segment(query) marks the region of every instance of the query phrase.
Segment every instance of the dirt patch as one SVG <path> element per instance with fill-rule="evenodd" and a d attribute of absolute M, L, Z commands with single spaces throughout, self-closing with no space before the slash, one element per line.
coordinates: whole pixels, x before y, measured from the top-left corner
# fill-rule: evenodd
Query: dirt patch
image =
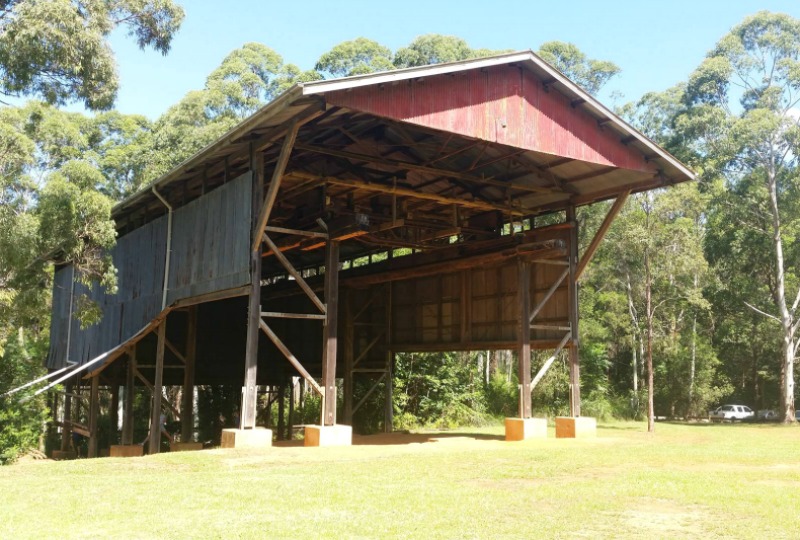
<path fill-rule="evenodd" d="M 708 518 L 708 514 L 695 507 L 682 506 L 670 501 L 648 501 L 636 508 L 625 511 L 621 516 L 623 524 L 631 530 L 643 532 L 646 537 L 671 537 L 680 536 L 686 538 L 708 538 L 708 532 L 705 526 Z"/>
<path fill-rule="evenodd" d="M 574 537 L 583 538 L 640 538 L 644 539 L 661 538 L 706 538 L 715 537 L 713 530 L 713 517 L 708 510 L 698 506 L 682 505 L 670 500 L 654 499 L 638 500 L 634 506 L 620 513 L 607 512 L 600 514 L 599 518 L 592 528 L 577 532 Z"/>

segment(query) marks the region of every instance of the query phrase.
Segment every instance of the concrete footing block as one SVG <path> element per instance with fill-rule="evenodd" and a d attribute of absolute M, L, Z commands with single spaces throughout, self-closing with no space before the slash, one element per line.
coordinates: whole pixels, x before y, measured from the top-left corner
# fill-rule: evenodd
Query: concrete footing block
<path fill-rule="evenodd" d="M 203 444 L 199 442 L 176 442 L 170 444 L 170 452 L 194 451 L 203 450 Z"/>
<path fill-rule="evenodd" d="M 272 430 L 258 427 L 251 429 L 223 429 L 221 440 L 221 448 L 235 448 L 239 449 L 248 448 L 266 448 L 272 446 Z"/>
<path fill-rule="evenodd" d="M 347 425 L 337 425 L 331 426 L 307 425 L 305 429 L 304 446 L 328 447 L 335 446 L 352 446 L 352 427 Z"/>
<path fill-rule="evenodd" d="M 112 445 L 109 449 L 109 457 L 139 457 L 143 456 L 143 445 Z"/>
<path fill-rule="evenodd" d="M 544 418 L 505 418 L 505 441 L 520 441 L 530 439 L 547 437 L 547 420 Z"/>
<path fill-rule="evenodd" d="M 555 421 L 556 427 L 556 438 L 592 438 L 596 437 L 596 419 L 589 417 L 556 417 Z"/>

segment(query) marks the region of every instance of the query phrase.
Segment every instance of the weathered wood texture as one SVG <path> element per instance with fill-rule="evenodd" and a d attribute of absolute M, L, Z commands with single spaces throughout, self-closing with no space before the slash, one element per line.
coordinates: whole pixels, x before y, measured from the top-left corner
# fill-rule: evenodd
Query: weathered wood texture
<path fill-rule="evenodd" d="M 174 216 L 171 265 L 169 282 L 168 305 L 182 298 L 187 298 L 244 285 L 249 283 L 249 254 L 251 199 L 251 174 L 247 173 L 176 210 Z"/>
<path fill-rule="evenodd" d="M 66 266 L 57 270 L 54 277 L 51 343 L 47 364 L 50 369 L 62 368 L 69 361 L 83 363 L 130 339 L 161 312 L 166 242 L 167 217 L 162 216 L 118 239 L 111 253 L 118 272 L 118 294 L 109 296 L 99 285 L 89 290 L 77 282 L 72 290 L 72 266 Z M 174 215 L 168 298 L 168 304 L 187 298 L 229 289 L 249 283 L 250 174 L 247 173 L 176 210 Z M 88 292 L 89 298 L 99 304 L 104 316 L 98 324 L 82 329 L 78 321 L 70 317 L 71 305 L 81 292 Z"/>
<path fill-rule="evenodd" d="M 118 239 L 111 253 L 118 275 L 118 294 L 110 295 L 97 284 L 90 290 L 76 282 L 74 289 L 74 297 L 86 291 L 90 299 L 98 303 L 103 312 L 103 317 L 98 324 L 82 329 L 79 321 L 69 318 L 72 268 L 67 265 L 56 272 L 53 294 L 54 315 L 51 330 L 51 345 L 47 365 L 51 370 L 65 367 L 67 359 L 72 362 L 83 363 L 113 348 L 129 339 L 157 316 L 161 310 L 166 234 L 166 217 L 160 217 Z M 69 352 L 66 346 L 69 333 Z"/>
<path fill-rule="evenodd" d="M 325 96 L 329 103 L 371 113 L 380 116 L 489 141 L 608 166 L 655 172 L 655 166 L 647 162 L 641 152 L 623 145 L 612 131 L 599 129 L 595 118 L 572 105 L 569 98 L 560 92 L 548 91 L 533 73 L 510 66 L 497 66 L 491 68 L 457 73 L 447 77 L 430 77 L 407 83 L 381 86 L 379 90 L 369 86 L 331 92 Z"/>

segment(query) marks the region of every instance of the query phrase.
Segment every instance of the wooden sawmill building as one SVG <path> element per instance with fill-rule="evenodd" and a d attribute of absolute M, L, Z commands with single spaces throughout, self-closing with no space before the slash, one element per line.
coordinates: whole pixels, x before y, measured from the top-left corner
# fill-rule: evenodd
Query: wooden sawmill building
<path fill-rule="evenodd" d="M 395 352 L 516 350 L 520 383 L 519 419 L 530 419 L 532 378 L 531 349 L 569 351 L 571 417 L 581 417 L 577 282 L 627 195 L 693 179 L 691 171 L 533 53 L 527 52 L 296 85 L 162 178 L 113 208 L 119 239 L 111 254 L 118 271 L 118 294 L 110 295 L 98 287 L 88 290 L 75 281 L 72 265 L 56 266 L 49 368 L 54 382 L 88 385 L 90 454 L 97 455 L 98 391 L 145 386 L 153 393 L 151 429 L 158 429 L 162 406 L 181 418 L 183 442 L 192 439 L 194 416 L 193 385 L 224 384 L 242 387 L 239 441 L 256 428 L 258 393 L 291 377 L 303 377 L 322 398 L 322 413 L 314 441 L 342 440 L 341 426 L 352 422 L 354 380 L 361 378 L 390 387 Z M 576 207 L 615 199 L 594 240 L 579 254 Z M 72 316 L 79 293 L 86 293 L 103 308 L 102 321 L 84 330 Z M 130 398 L 123 403 L 122 444 L 133 445 Z M 184 399 L 178 407 L 163 402 L 162 387 L 182 385 Z M 337 378 L 343 380 L 343 408 L 337 413 Z M 64 405 L 63 433 L 70 435 L 69 407 Z M 150 437 L 150 452 L 158 452 L 158 437 Z"/>

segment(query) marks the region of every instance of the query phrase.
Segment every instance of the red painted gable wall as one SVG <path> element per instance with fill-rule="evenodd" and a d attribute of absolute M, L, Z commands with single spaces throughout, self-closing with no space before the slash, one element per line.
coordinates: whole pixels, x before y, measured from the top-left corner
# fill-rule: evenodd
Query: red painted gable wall
<path fill-rule="evenodd" d="M 604 165 L 636 170 L 653 171 L 654 167 L 646 162 L 641 153 L 621 143 L 617 135 L 609 129 L 601 129 L 594 118 L 577 107 L 573 109 L 568 98 L 553 88 L 547 93 L 538 79 L 526 70 L 509 66 L 501 66 L 482 71 L 477 70 L 430 77 L 417 81 L 410 80 L 382 86 L 368 86 L 328 93 L 325 97 L 329 103 L 419 125 L 525 149 Z"/>

